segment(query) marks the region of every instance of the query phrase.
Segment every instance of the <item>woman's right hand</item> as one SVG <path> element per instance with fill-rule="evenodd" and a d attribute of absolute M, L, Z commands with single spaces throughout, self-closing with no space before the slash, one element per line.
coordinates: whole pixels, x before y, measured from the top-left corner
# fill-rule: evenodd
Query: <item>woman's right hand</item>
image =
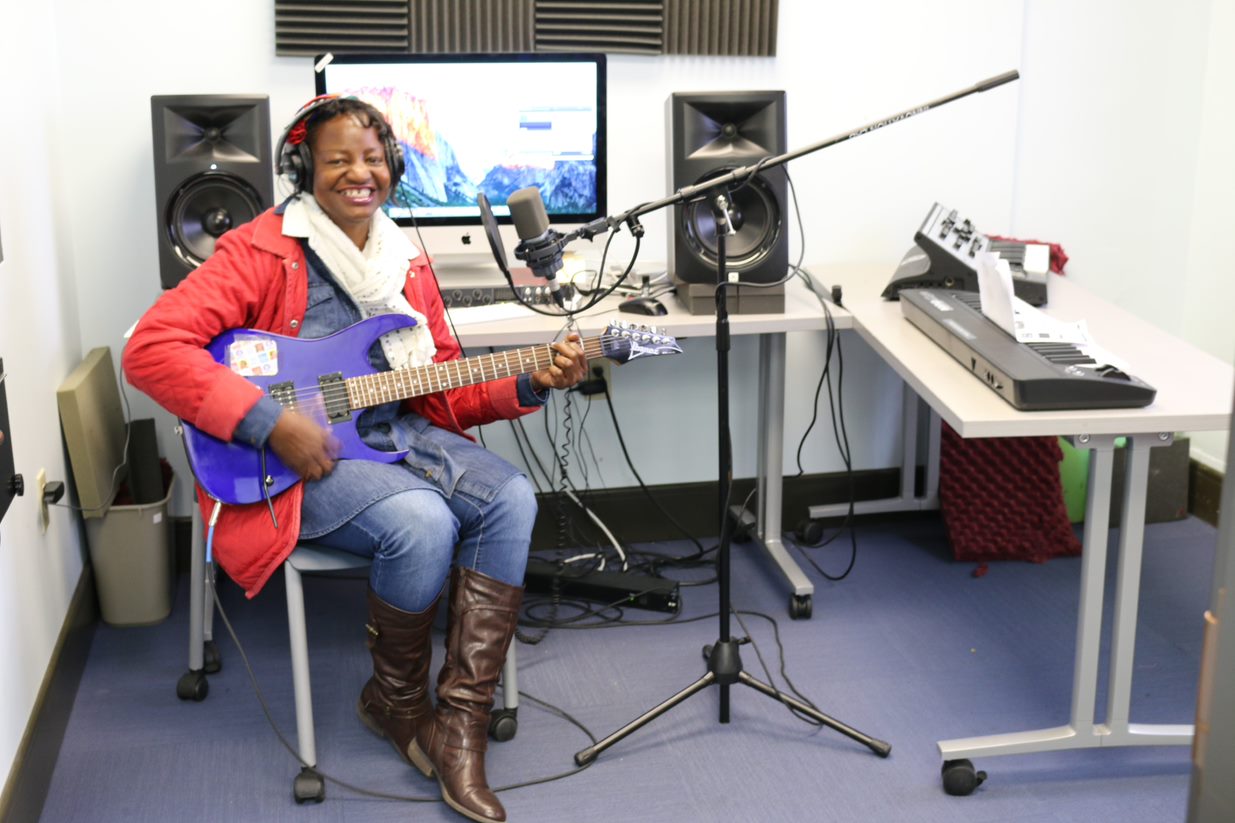
<path fill-rule="evenodd" d="M 283 464 L 306 481 L 318 480 L 332 471 L 340 449 L 340 443 L 330 432 L 309 418 L 290 410 L 284 410 L 280 415 L 268 439 L 268 444 Z"/>

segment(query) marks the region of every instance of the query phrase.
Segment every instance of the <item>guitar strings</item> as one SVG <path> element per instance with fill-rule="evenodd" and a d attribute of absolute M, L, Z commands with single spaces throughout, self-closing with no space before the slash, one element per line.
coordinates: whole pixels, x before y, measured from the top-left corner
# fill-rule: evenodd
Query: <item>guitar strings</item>
<path fill-rule="evenodd" d="M 286 408 L 294 410 L 299 408 L 301 404 L 321 398 L 329 411 L 332 402 L 337 406 L 342 406 L 344 411 L 349 408 L 350 398 L 345 381 L 323 387 L 303 388 L 296 388 L 275 398 Z M 482 360 L 487 358 L 494 362 L 501 354 L 496 353 L 463 360 L 452 360 L 429 364 L 421 367 L 373 373 L 345 379 L 355 380 L 373 377 L 388 381 L 392 375 L 415 370 L 446 370 L 448 380 L 450 367 L 454 363 L 456 372 L 461 376 L 458 365 L 469 360 Z M 583 340 L 585 355 L 589 358 L 604 356 L 604 343 L 624 339 L 622 335 L 610 334 L 604 334 Z M 418 378 L 429 386 L 430 390 L 422 394 L 432 393 L 441 389 L 432 389 L 433 377 Z M 544 349 L 552 351 L 547 343 Z M 486 378 L 475 382 L 487 382 Z M 537 350 L 541 347 L 530 347 Z M 482 366 L 481 373 L 485 374 Z"/>
<path fill-rule="evenodd" d="M 299 403 L 323 398 L 326 406 L 333 402 L 345 404 L 350 400 L 346 383 L 340 382 L 321 387 L 295 389 L 275 398 L 284 403 L 285 407 L 295 409 Z M 377 372 L 346 379 L 363 381 L 367 378 L 374 378 L 379 382 L 401 384 L 406 387 L 414 383 L 425 383 L 429 389 L 425 394 L 440 390 L 433 388 L 434 376 L 411 378 L 398 377 L 399 373 L 413 370 L 405 369 L 386 372 Z M 416 368 L 428 371 L 444 371 L 446 380 L 451 381 L 450 366 L 463 361 L 451 360 Z M 589 357 L 603 356 L 603 348 L 585 345 L 584 352 Z M 455 368 L 456 378 L 465 376 L 457 364 Z M 384 391 L 386 387 L 378 385 L 378 394 Z M 475 372 L 469 369 L 465 375 L 471 377 Z M 481 375 L 487 374 L 483 366 L 480 371 Z M 474 382 L 487 382 L 488 377 Z"/>

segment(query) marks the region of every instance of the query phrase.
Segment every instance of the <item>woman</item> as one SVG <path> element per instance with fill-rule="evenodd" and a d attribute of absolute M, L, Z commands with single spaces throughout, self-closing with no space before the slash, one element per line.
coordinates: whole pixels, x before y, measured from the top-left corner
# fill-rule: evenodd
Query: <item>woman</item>
<path fill-rule="evenodd" d="M 224 508 L 216 526 L 213 555 L 252 598 L 302 538 L 371 557 L 368 634 L 374 674 L 363 688 L 357 707 L 361 720 L 427 776 L 436 774 L 445 802 L 474 821 L 505 821 L 504 809 L 487 784 L 483 758 L 494 691 L 515 627 L 536 504 L 530 483 L 516 468 L 463 435 L 472 426 L 529 413 L 544 403 L 547 389 L 572 387 L 587 374 L 577 334 L 553 345 L 554 363 L 545 370 L 375 407 L 361 417 L 357 428 L 366 444 L 383 450 L 408 449 L 402 463 L 338 459 L 338 442 L 310 416 L 286 409 L 244 377 L 218 362 L 202 347 L 225 330 L 248 328 L 307 338 L 324 337 L 372 315 L 399 312 L 415 317 L 416 325 L 385 334 L 369 353 L 375 371 L 458 358 L 461 348 L 448 331 L 438 287 L 425 259 L 381 209 L 403 171 L 402 153 L 380 111 L 357 99 L 326 96 L 304 106 L 278 142 L 279 169 L 296 189 L 288 200 L 220 238 L 213 256 L 144 314 L 126 348 L 122 364 L 130 382 L 173 413 L 214 437 L 269 449 L 303 480 L 269 501 Z M 438 681 L 436 709 L 429 696 L 430 630 L 449 576 L 450 585 L 446 656 Z M 199 489 L 199 502 L 208 515 L 214 503 Z"/>

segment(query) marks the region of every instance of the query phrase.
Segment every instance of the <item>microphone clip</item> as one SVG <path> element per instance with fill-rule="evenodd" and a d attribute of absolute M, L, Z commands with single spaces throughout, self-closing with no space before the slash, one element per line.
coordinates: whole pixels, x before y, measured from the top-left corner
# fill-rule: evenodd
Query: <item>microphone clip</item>
<path fill-rule="evenodd" d="M 516 247 L 514 253 L 516 259 L 525 262 L 535 275 L 546 278 L 552 278 L 563 266 L 561 251 L 563 246 L 561 233 L 549 228 L 545 234 L 533 241 L 521 241 Z"/>

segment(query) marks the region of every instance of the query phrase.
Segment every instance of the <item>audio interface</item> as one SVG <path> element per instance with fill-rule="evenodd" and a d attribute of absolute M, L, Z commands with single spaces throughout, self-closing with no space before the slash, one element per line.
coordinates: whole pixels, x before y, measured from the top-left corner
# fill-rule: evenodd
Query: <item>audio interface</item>
<path fill-rule="evenodd" d="M 513 286 L 495 269 L 491 272 L 474 271 L 454 274 L 447 269 L 439 270 L 439 282 L 444 305 L 448 308 L 489 305 L 494 303 L 513 302 L 519 298 L 534 305 L 551 305 L 553 301 L 547 280 L 536 276 L 528 268 L 511 268 Z M 574 287 L 569 284 L 561 284 L 562 295 L 568 299 L 574 295 Z"/>

